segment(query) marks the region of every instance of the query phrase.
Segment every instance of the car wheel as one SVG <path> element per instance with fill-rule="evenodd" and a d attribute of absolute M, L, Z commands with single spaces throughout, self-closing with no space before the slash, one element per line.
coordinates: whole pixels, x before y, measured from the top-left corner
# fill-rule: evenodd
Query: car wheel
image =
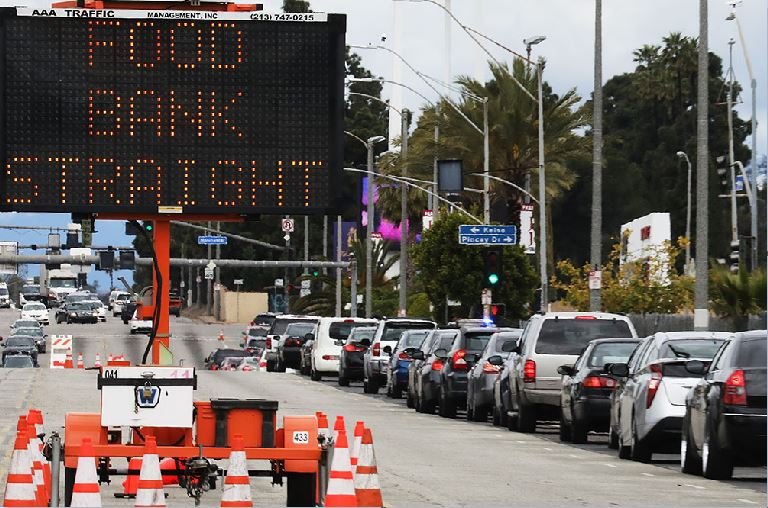
<path fill-rule="evenodd" d="M 608 437 L 608 445 L 609 449 L 613 449 L 615 450 L 619 448 L 619 442 L 618 437 L 613 428 L 610 424 L 609 426 Z"/>
<path fill-rule="evenodd" d="M 588 431 L 586 423 L 575 418 L 571 423 L 570 429 L 571 435 L 571 442 L 578 444 L 582 444 L 587 443 L 588 439 Z"/>
<path fill-rule="evenodd" d="M 641 440 L 638 436 L 635 422 L 633 417 L 632 432 L 633 441 L 631 448 L 631 459 L 638 462 L 645 463 L 650 463 L 652 456 L 652 451 L 647 441 Z"/>
<path fill-rule="evenodd" d="M 447 395 L 443 394 L 441 390 L 440 405 L 440 416 L 451 419 L 456 417 L 457 409 L 457 404 L 455 400 Z"/>
<path fill-rule="evenodd" d="M 409 388 L 407 392 L 406 397 L 406 407 L 409 408 L 413 409 L 415 404 L 414 403 L 414 399 L 412 393 Z"/>
<path fill-rule="evenodd" d="M 379 386 L 375 384 L 375 382 L 371 380 L 365 379 L 363 389 L 365 394 L 377 394 L 379 390 Z"/>
<path fill-rule="evenodd" d="M 571 431 L 570 426 L 566 422 L 564 416 L 561 411 L 560 422 L 559 437 L 561 442 L 567 442 L 571 440 Z"/>
<path fill-rule="evenodd" d="M 476 406 L 476 404 L 473 408 L 473 421 L 478 422 L 487 422 L 488 416 L 488 409 L 484 406 Z"/>
<path fill-rule="evenodd" d="M 723 480 L 730 479 L 733 474 L 733 462 L 730 456 L 719 448 L 709 429 L 707 429 L 705 440 L 702 449 L 702 468 L 704 477 L 714 480 Z"/>
<path fill-rule="evenodd" d="M 534 433 L 536 428 L 536 411 L 533 406 L 525 404 L 520 401 L 517 419 L 517 431 L 525 433 Z"/>
<path fill-rule="evenodd" d="M 681 434 L 681 445 L 680 449 L 681 461 L 681 471 L 687 474 L 702 475 L 702 459 L 699 457 L 694 445 L 689 442 L 690 431 L 688 422 L 684 418 Z"/>
<path fill-rule="evenodd" d="M 284 363 L 282 361 L 278 360 L 276 363 L 275 367 L 275 371 L 278 372 L 284 372 L 286 371 L 286 367 Z"/>
<path fill-rule="evenodd" d="M 466 420 L 469 421 L 474 421 L 474 408 L 470 402 L 468 400 L 467 404 L 466 413 Z"/>
<path fill-rule="evenodd" d="M 399 388 L 401 387 L 395 385 L 390 389 L 391 395 L 392 398 L 397 399 L 401 399 L 402 397 L 402 388 Z"/>
<path fill-rule="evenodd" d="M 317 381 L 317 382 L 321 381 L 322 377 L 322 375 L 317 371 L 313 369 L 312 368 L 310 375 L 310 379 L 313 381 Z"/>
<path fill-rule="evenodd" d="M 275 361 L 273 360 L 267 360 L 266 364 L 266 368 L 267 372 L 274 372 L 275 370 Z"/>
<path fill-rule="evenodd" d="M 619 437 L 618 452 L 618 457 L 621 459 L 631 459 L 631 447 L 625 445 L 623 437 Z"/>
<path fill-rule="evenodd" d="M 415 411 L 419 413 L 423 413 L 421 400 L 419 395 L 418 392 L 414 395 L 414 400 L 413 402 Z"/>
<path fill-rule="evenodd" d="M 500 420 L 500 416 L 498 408 L 495 404 L 494 407 L 492 411 L 492 425 L 496 427 L 500 426 L 501 424 Z"/>
<path fill-rule="evenodd" d="M 340 374 L 337 381 L 339 386 L 345 387 L 349 386 L 350 382 L 348 378 L 343 376 L 344 375 Z"/>

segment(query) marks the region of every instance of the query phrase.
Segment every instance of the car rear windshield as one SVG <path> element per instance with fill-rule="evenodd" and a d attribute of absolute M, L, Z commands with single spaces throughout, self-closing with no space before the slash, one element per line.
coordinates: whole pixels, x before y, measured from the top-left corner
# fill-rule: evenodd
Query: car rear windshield
<path fill-rule="evenodd" d="M 67 308 L 71 311 L 73 311 L 90 310 L 90 306 L 88 304 L 84 303 L 74 302 L 76 303 L 69 304 Z"/>
<path fill-rule="evenodd" d="M 248 335 L 252 337 L 262 337 L 266 336 L 267 332 L 267 330 L 263 328 L 250 328 L 248 331 Z"/>
<path fill-rule="evenodd" d="M 25 295 L 31 295 L 40 294 L 40 287 L 37 285 L 33 286 L 23 286 L 21 290 L 21 292 Z"/>
<path fill-rule="evenodd" d="M 420 348 L 428 333 L 428 331 L 426 330 L 422 332 L 410 333 L 404 334 L 398 344 L 398 349 L 416 348 Z"/>
<path fill-rule="evenodd" d="M 543 354 L 578 355 L 591 340 L 602 338 L 619 337 L 632 337 L 628 324 L 624 320 L 604 319 L 561 319 L 548 319 L 544 320 L 535 348 L 536 353 Z"/>
<path fill-rule="evenodd" d="M 5 296 L 9 294 L 8 289 L 4 288 L 0 288 L 0 296 Z"/>
<path fill-rule="evenodd" d="M 266 343 L 266 339 L 249 339 L 247 347 L 254 348 L 264 348 Z"/>
<path fill-rule="evenodd" d="M 313 332 L 315 325 L 314 323 L 291 323 L 286 329 L 286 334 L 293 336 L 298 336 L 302 338 L 307 334 Z"/>
<path fill-rule="evenodd" d="M 681 339 L 668 341 L 663 344 L 660 349 L 659 358 L 697 358 L 712 359 L 714 355 L 724 341 L 721 339 Z"/>
<path fill-rule="evenodd" d="M 335 322 L 330 324 L 329 329 L 329 337 L 334 340 L 342 343 L 346 342 L 354 328 L 359 325 L 359 323 L 351 322 Z"/>
<path fill-rule="evenodd" d="M 46 309 L 45 305 L 38 303 L 29 303 L 31 304 L 26 304 L 23 309 L 24 310 L 42 310 Z"/>
<path fill-rule="evenodd" d="M 407 330 L 431 330 L 435 328 L 434 324 L 427 322 L 386 322 L 381 340 L 384 341 L 398 341 L 402 333 Z"/>
<path fill-rule="evenodd" d="M 494 332 L 465 332 L 464 337 L 464 347 L 467 351 L 474 352 L 480 352 L 484 349 Z"/>
<path fill-rule="evenodd" d="M 37 336 L 43 336 L 43 332 L 42 328 L 36 327 L 29 327 L 27 328 L 16 328 L 13 333 L 14 335 Z"/>
<path fill-rule="evenodd" d="M 638 344 L 634 342 L 627 342 L 625 343 L 604 343 L 595 345 L 588 359 L 587 363 L 589 367 L 602 368 L 608 363 L 625 363 Z"/>
<path fill-rule="evenodd" d="M 347 343 L 355 342 L 359 342 L 365 339 L 372 341 L 376 330 L 375 328 L 361 328 L 359 327 L 354 329 L 351 333 L 348 338 Z"/>
<path fill-rule="evenodd" d="M 24 338 L 20 337 L 9 337 L 6 342 L 6 347 L 33 347 L 34 343 L 33 339 L 25 337 Z"/>
<path fill-rule="evenodd" d="M 33 367 L 32 359 L 28 356 L 24 355 L 14 355 L 6 357 L 4 367 L 9 368 Z"/>
<path fill-rule="evenodd" d="M 450 350 L 454 341 L 456 337 L 457 332 L 449 332 L 447 333 L 441 333 L 437 344 L 434 350 L 441 349 Z"/>
<path fill-rule="evenodd" d="M 288 318 L 286 319 L 275 319 L 270 328 L 269 334 L 274 335 L 282 335 L 286 333 L 286 330 L 289 324 L 296 323 L 316 323 L 318 319 L 298 318 Z"/>
<path fill-rule="evenodd" d="M 508 351 L 504 351 L 504 346 L 508 344 L 512 345 L 517 343 L 520 337 L 516 337 L 510 336 L 511 337 L 501 336 L 497 338 L 495 345 L 495 353 L 502 354 L 508 354 Z M 509 347 L 506 348 L 509 349 Z"/>
<path fill-rule="evenodd" d="M 276 317 L 271 315 L 257 315 L 254 319 L 254 324 L 269 327 L 276 321 Z"/>
<path fill-rule="evenodd" d="M 753 339 L 743 340 L 740 345 L 737 357 L 736 367 L 743 367 L 747 368 L 752 367 L 760 367 L 765 368 L 767 367 L 766 356 L 766 342 L 765 338 L 759 338 L 757 339 Z"/>

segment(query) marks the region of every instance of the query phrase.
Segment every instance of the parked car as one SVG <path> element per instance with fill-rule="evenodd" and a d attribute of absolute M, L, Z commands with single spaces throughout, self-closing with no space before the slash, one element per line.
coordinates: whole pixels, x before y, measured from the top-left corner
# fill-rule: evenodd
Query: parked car
<path fill-rule="evenodd" d="M 438 415 L 447 418 L 456 418 L 457 409 L 466 407 L 468 372 L 474 365 L 493 334 L 500 330 L 496 328 L 471 326 L 469 327 L 462 327 L 452 344 L 439 376 L 440 382 L 440 390 L 438 404 Z"/>
<path fill-rule="evenodd" d="M 47 308 L 43 303 L 37 302 L 32 302 L 30 303 L 26 303 L 21 310 L 20 319 L 27 320 L 35 319 L 42 325 L 49 325 L 49 313 Z"/>
<path fill-rule="evenodd" d="M 766 466 L 766 346 L 768 333 L 764 330 L 736 334 L 733 339 L 726 341 L 717 353 L 708 368 L 701 362 L 691 361 L 686 364 L 688 371 L 705 373 L 686 397 L 681 439 L 681 468 L 684 473 L 701 474 L 710 479 L 731 479 L 735 466 Z"/>
<path fill-rule="evenodd" d="M 386 366 L 389 360 L 389 353 L 396 345 L 402 333 L 408 330 L 431 330 L 436 328 L 436 324 L 432 321 L 423 319 L 403 318 L 384 318 L 378 324 L 371 347 L 364 354 L 364 393 L 378 393 L 379 388 L 386 384 Z"/>
<path fill-rule="evenodd" d="M 615 363 L 625 363 L 639 343 L 638 339 L 598 339 L 591 341 L 573 365 L 563 365 L 557 371 L 563 375 L 561 397 L 560 440 L 586 444 L 589 431 L 607 431 L 610 419 L 610 396 L 617 384 L 616 378 L 607 371 L 605 367 Z"/>
<path fill-rule="evenodd" d="M 618 440 L 619 457 L 649 463 L 654 452 L 678 451 L 687 392 L 698 382 L 703 373 L 695 374 L 686 369 L 686 364 L 693 360 L 700 360 L 708 364 L 723 342 L 732 336 L 728 332 L 659 332 L 646 338 L 636 349 L 627 363 L 613 363 L 608 371 L 620 380 L 611 397 L 611 406 L 609 439 Z"/>
<path fill-rule="evenodd" d="M 285 314 L 276 316 L 268 332 L 266 340 L 266 371 L 271 372 L 276 371 L 278 366 L 278 349 L 280 341 L 284 339 L 286 330 L 289 324 L 294 323 L 310 323 L 314 324 L 318 322 L 319 317 L 294 315 Z"/>
<path fill-rule="evenodd" d="M 261 357 L 265 349 L 266 341 L 266 336 L 248 336 L 243 343 L 243 349 L 251 355 L 257 357 Z"/>
<path fill-rule="evenodd" d="M 32 368 L 37 366 L 31 356 L 26 354 L 10 354 L 4 357 L 3 364 L 3 368 Z"/>
<path fill-rule="evenodd" d="M 508 331 L 500 331 L 493 334 L 474 365 L 470 370 L 468 375 L 467 396 L 467 419 L 480 422 L 486 421 L 494 403 L 493 394 L 494 383 L 504 362 L 516 347 L 522 332 L 521 328 Z"/>
<path fill-rule="evenodd" d="M 268 312 L 266 313 L 261 313 L 254 317 L 250 324 L 253 326 L 260 326 L 269 329 L 275 321 L 276 316 L 282 315 L 278 313 Z"/>
<path fill-rule="evenodd" d="M 259 338 L 265 341 L 268 330 L 267 328 L 260 326 L 249 326 L 241 333 L 242 337 L 241 346 L 245 347 L 248 340 L 252 338 Z"/>
<path fill-rule="evenodd" d="M 524 432 L 534 432 L 538 420 L 560 420 L 561 375 L 556 371 L 562 364 L 573 364 L 578 356 L 591 340 L 602 338 L 614 338 L 619 337 L 636 338 L 636 333 L 632 324 L 626 316 L 607 313 L 552 312 L 544 314 L 536 314 L 531 317 L 523 331 L 517 353 L 511 356 L 505 372 L 508 384 L 507 395 L 510 399 L 503 404 L 507 410 L 507 425 L 509 429 Z"/>
<path fill-rule="evenodd" d="M 3 341 L 2 360 L 4 364 L 7 356 L 22 354 L 30 356 L 32 359 L 34 364 L 37 365 L 38 352 L 34 337 L 17 335 L 19 336 L 14 336 L 8 337 Z"/>
<path fill-rule="evenodd" d="M 363 355 L 370 345 L 376 330 L 375 326 L 358 326 L 353 328 L 340 352 L 338 382 L 339 386 L 348 386 L 351 381 L 362 381 L 363 377 Z"/>
<path fill-rule="evenodd" d="M 412 361 L 412 354 L 421 347 L 431 330 L 410 330 L 402 333 L 401 337 L 396 346 L 392 351 L 390 355 L 390 360 L 387 370 L 387 378 L 386 393 L 388 397 L 401 399 L 403 391 L 408 389 L 408 373 L 409 367 Z"/>
<path fill-rule="evenodd" d="M 246 351 L 240 349 L 226 348 L 219 348 L 210 353 L 205 360 L 205 368 L 208 370 L 220 370 L 223 362 L 227 358 L 236 358 L 251 357 Z"/>
<path fill-rule="evenodd" d="M 169 296 L 169 314 L 180 318 L 180 313 L 183 306 L 183 300 L 177 291 L 170 291 Z"/>
<path fill-rule="evenodd" d="M 372 326 L 377 324 L 376 319 L 354 318 L 338 318 L 324 317 L 319 321 L 312 348 L 311 367 L 310 376 L 313 381 L 320 381 L 323 376 L 337 376 L 339 372 L 339 360 L 342 350 L 352 330 L 360 326 Z"/>
<path fill-rule="evenodd" d="M 47 336 L 40 327 L 19 327 L 12 330 L 11 336 L 24 336 L 33 337 L 39 353 L 46 353 L 46 340 Z"/>
<path fill-rule="evenodd" d="M 300 322 L 290 324 L 286 327 L 285 338 L 281 340 L 278 346 L 278 361 L 276 370 L 280 372 L 285 372 L 286 368 L 299 369 L 301 361 L 301 349 L 305 341 L 309 338 L 313 339 L 316 332 L 317 324 L 312 322 Z"/>
<path fill-rule="evenodd" d="M 432 414 L 438 404 L 440 389 L 440 373 L 447 358 L 448 352 L 458 333 L 458 329 L 438 329 L 432 331 L 422 345 L 420 349 L 412 354 L 413 361 L 409 367 L 409 391 L 413 407 L 419 412 Z"/>

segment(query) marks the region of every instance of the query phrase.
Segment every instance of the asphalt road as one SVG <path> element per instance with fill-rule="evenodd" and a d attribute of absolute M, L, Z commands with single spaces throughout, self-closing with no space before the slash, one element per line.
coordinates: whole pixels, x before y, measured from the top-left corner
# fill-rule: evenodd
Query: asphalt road
<path fill-rule="evenodd" d="M 733 481 L 719 482 L 679 473 L 677 456 L 657 456 L 652 465 L 620 460 L 605 444 L 605 436 L 592 436 L 586 445 L 560 444 L 556 425 L 541 425 L 535 434 L 518 434 L 483 423 L 469 423 L 462 419 L 450 420 L 419 414 L 405 407 L 404 400 L 391 400 L 382 395 L 364 395 L 360 384 L 341 389 L 333 379 L 315 382 L 294 373 L 238 372 L 212 372 L 200 370 L 197 398 L 228 397 L 277 399 L 281 414 L 311 414 L 320 409 L 333 417 L 344 414 L 349 431 L 359 419 L 372 428 L 384 499 L 386 506 L 603 506 L 607 507 L 732 506 L 766 506 L 766 472 L 764 468 L 739 468 Z M 43 410 L 46 430 L 61 430 L 67 411 L 99 411 L 100 403 L 95 371 L 48 369 L 48 355 L 40 355 L 41 369 L 0 369 L 0 483 L 5 481 L 17 416 L 32 406 Z M 108 317 L 108 322 L 95 325 L 54 325 L 46 327 L 46 334 L 73 334 L 75 356 L 82 351 L 86 366 L 92 366 L 97 351 L 104 362 L 108 354 L 125 354 L 133 363 L 141 359 L 147 336 L 130 336 L 127 326 L 116 318 Z M 239 325 L 206 325 L 183 318 L 172 318 L 172 349 L 175 360 L 202 368 L 203 358 L 220 344 L 217 335 L 223 330 L 226 345 L 236 347 L 243 327 Z M 270 485 L 270 479 L 257 478 L 252 481 L 255 505 L 284 505 L 285 488 Z M 115 478 L 111 485 L 102 487 L 105 506 L 133 506 L 133 501 L 114 499 L 112 493 L 120 491 L 122 478 Z M 167 489 L 171 505 L 194 505 L 179 488 Z M 1 310 L 0 315 L 0 336 L 16 316 L 13 311 Z M 207 494 L 202 505 L 218 506 L 220 490 Z M 251 467 L 265 466 L 254 462 Z"/>

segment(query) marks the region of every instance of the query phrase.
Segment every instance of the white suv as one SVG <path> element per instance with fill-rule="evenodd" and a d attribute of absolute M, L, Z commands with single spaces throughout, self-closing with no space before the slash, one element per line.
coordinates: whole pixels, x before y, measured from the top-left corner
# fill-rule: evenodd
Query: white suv
<path fill-rule="evenodd" d="M 701 377 L 688 371 L 685 364 L 691 360 L 710 361 L 723 342 L 731 337 L 731 332 L 659 332 L 644 339 L 635 350 L 626 364 L 614 364 L 608 369 L 619 381 L 611 397 L 611 407 L 609 445 L 619 448 L 619 456 L 642 462 L 649 462 L 654 452 L 668 451 L 674 453 L 679 450 L 682 422 L 685 412 L 685 399 L 689 391 Z"/>
<path fill-rule="evenodd" d="M 384 318 L 379 323 L 370 348 L 365 352 L 363 369 L 364 373 L 364 393 L 378 393 L 379 388 L 387 383 L 387 367 L 389 363 L 390 352 L 396 347 L 402 333 L 408 330 L 432 330 L 436 328 L 436 323 L 430 320 L 409 318 Z"/>
<path fill-rule="evenodd" d="M 519 344 L 511 358 L 506 373 L 509 385 L 508 399 L 505 405 L 509 410 L 507 422 L 510 429 L 522 432 L 534 432 L 537 420 L 559 420 L 560 413 L 562 376 L 557 372 L 558 366 L 574 364 L 579 355 L 591 340 L 602 338 L 636 338 L 636 332 L 629 318 L 619 314 L 583 312 L 555 312 L 543 314 L 536 314 L 531 317 L 522 333 Z"/>
<path fill-rule="evenodd" d="M 339 368 L 339 358 L 343 347 L 353 328 L 361 326 L 374 326 L 379 322 L 375 319 L 355 318 L 335 318 L 325 317 L 320 319 L 311 349 L 311 380 L 320 381 L 323 376 L 338 376 Z"/>

